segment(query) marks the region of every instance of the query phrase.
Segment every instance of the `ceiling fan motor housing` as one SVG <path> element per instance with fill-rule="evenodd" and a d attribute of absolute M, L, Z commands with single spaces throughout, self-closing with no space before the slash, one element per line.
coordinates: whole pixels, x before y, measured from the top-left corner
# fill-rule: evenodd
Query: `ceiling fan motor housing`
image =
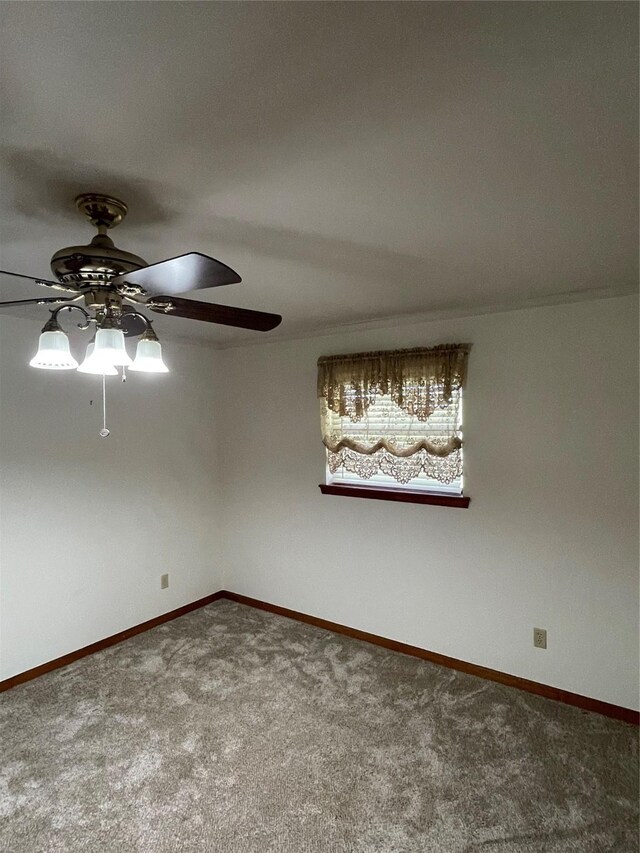
<path fill-rule="evenodd" d="M 61 282 L 78 285 L 89 284 L 108 284 L 111 279 L 122 274 L 147 266 L 147 262 L 139 256 L 116 247 L 106 232 L 110 228 L 119 224 L 127 214 L 127 207 L 125 203 L 116 198 L 95 193 L 84 193 L 75 199 L 77 209 L 87 217 L 99 232 L 88 245 L 66 247 L 57 251 L 51 259 L 51 269 L 54 276 Z"/>
<path fill-rule="evenodd" d="M 146 261 L 134 254 L 116 247 L 110 237 L 105 234 L 97 234 L 88 245 L 71 246 L 58 250 L 51 259 L 51 269 L 54 276 L 61 282 L 80 285 L 84 284 L 107 283 L 114 277 L 147 266 Z"/>

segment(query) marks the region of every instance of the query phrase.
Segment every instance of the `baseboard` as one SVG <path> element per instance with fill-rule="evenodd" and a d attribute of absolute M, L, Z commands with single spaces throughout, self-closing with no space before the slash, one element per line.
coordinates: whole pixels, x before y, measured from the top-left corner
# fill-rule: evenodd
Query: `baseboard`
<path fill-rule="evenodd" d="M 0 682 L 0 692 L 4 691 L 54 670 L 68 665 L 81 658 L 100 651 L 160 625 L 184 615 L 224 597 L 223 590 L 212 594 L 158 616 L 77 650 L 13 676 Z"/>
<path fill-rule="evenodd" d="M 597 713 L 638 726 L 640 722 L 640 712 L 533 681 L 427 650 L 286 608 L 225 590 L 221 593 L 223 598 L 302 622 L 353 638 L 377 645 L 387 649 L 423 659 L 436 664 L 512 687 L 588 711 Z"/>
<path fill-rule="evenodd" d="M 54 670 L 65 666 L 81 658 L 100 651 L 221 599 L 226 599 L 308 624 L 418 658 L 446 667 L 522 690 L 589 711 L 627 722 L 636 726 L 640 724 L 640 712 L 533 681 L 427 650 L 277 605 L 226 590 L 221 590 L 120 632 L 4 680 L 0 682 L 0 692 L 4 691 Z"/>

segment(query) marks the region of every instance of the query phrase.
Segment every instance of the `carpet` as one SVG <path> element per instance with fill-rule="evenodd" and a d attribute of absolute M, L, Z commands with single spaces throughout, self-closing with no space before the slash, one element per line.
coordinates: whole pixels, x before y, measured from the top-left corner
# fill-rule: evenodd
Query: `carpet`
<path fill-rule="evenodd" d="M 638 731 L 632 726 L 238 604 L 222 600 L 0 695 L 0 849 L 5 853 L 367 853 L 635 853 L 638 849 Z"/>

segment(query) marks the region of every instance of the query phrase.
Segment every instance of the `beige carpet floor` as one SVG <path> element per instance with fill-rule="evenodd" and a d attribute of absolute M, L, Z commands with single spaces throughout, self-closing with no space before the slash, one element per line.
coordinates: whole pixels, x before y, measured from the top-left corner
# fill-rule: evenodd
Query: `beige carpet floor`
<path fill-rule="evenodd" d="M 0 695 L 0 849 L 6 853 L 421 853 L 635 853 L 638 849 L 638 732 L 634 727 L 226 601 L 221 601 Z"/>

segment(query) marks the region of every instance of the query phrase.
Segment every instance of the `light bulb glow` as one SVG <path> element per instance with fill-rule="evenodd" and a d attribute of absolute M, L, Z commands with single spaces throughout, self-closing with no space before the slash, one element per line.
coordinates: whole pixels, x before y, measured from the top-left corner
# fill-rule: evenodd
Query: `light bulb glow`
<path fill-rule="evenodd" d="M 104 364 L 94 357 L 95 342 L 88 343 L 85 358 L 81 365 L 77 368 L 78 372 L 89 374 L 108 375 L 117 375 L 117 371 L 115 367 Z"/>
<path fill-rule="evenodd" d="M 66 370 L 78 368 L 78 363 L 70 352 L 68 336 L 60 330 L 58 331 L 43 331 L 40 336 L 37 354 L 30 360 L 30 366 L 42 369 L 57 370 Z"/>
<path fill-rule="evenodd" d="M 99 368 L 100 373 L 108 373 L 107 368 L 111 368 L 119 366 L 131 366 L 132 361 L 126 350 L 124 334 L 120 329 L 98 329 L 96 333 L 92 359 Z"/>
<path fill-rule="evenodd" d="M 141 339 L 138 343 L 134 362 L 130 367 L 131 371 L 154 373 L 166 373 L 170 371 L 163 361 L 160 341 L 154 340 L 149 340 Z"/>

